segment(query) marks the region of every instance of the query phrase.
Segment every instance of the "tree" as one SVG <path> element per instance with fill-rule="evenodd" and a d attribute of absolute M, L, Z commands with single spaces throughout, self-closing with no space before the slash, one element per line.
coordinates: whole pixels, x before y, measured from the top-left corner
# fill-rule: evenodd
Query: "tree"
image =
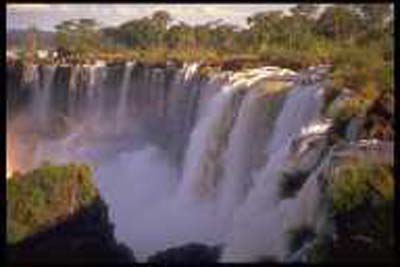
<path fill-rule="evenodd" d="M 354 5 L 354 8 L 360 13 L 362 21 L 362 25 L 365 30 L 365 38 L 369 38 L 378 39 L 384 34 L 384 30 L 387 24 L 390 20 L 392 13 L 391 6 L 388 4 L 363 4 L 361 5 Z"/>
<path fill-rule="evenodd" d="M 374 27 L 382 27 L 386 18 L 389 17 L 390 13 L 391 13 L 391 9 L 389 4 L 363 4 L 359 6 L 359 8 L 362 13 L 364 22 Z"/>
<path fill-rule="evenodd" d="M 27 39 L 26 56 L 28 61 L 32 62 L 35 56 L 35 52 L 37 48 L 37 31 L 36 27 L 33 26 L 29 28 L 27 34 Z"/>
<path fill-rule="evenodd" d="M 279 38 L 282 29 L 281 20 L 283 16 L 283 11 L 268 11 L 266 12 L 260 12 L 255 14 L 247 19 L 247 22 L 250 28 L 254 35 L 254 42 L 259 46 L 263 43 L 270 43 L 275 41 Z"/>
<path fill-rule="evenodd" d="M 317 5 L 313 4 L 299 4 L 294 7 L 290 9 L 290 11 L 293 15 L 294 16 L 301 16 L 305 18 L 309 19 L 313 18 L 318 10 L 319 9 Z"/>
<path fill-rule="evenodd" d="M 227 50 L 231 50 L 234 44 L 234 37 L 236 33 L 235 30 L 237 27 L 233 25 L 227 24 L 222 24 L 215 27 L 212 31 L 212 35 L 211 35 L 213 47 L 220 50 L 221 49 L 226 51 Z"/>
<path fill-rule="evenodd" d="M 157 37 L 157 46 L 161 46 L 165 37 L 165 32 L 166 34 L 168 24 L 171 20 L 171 16 L 168 12 L 164 11 L 160 10 L 162 11 L 156 11 L 152 16 L 151 20 L 155 27 L 155 33 Z"/>
<path fill-rule="evenodd" d="M 319 18 L 317 22 L 317 26 L 319 33 L 324 35 L 329 38 L 333 39 L 337 41 L 343 41 L 352 40 L 360 31 L 361 26 L 361 22 L 360 17 L 355 10 L 348 6 L 340 5 L 335 5 L 326 8 L 325 10 Z"/>
<path fill-rule="evenodd" d="M 159 10 L 161 11 L 156 11 L 152 16 L 152 20 L 159 28 L 166 29 L 168 25 L 168 24 L 171 20 L 171 16 L 167 11 Z"/>
<path fill-rule="evenodd" d="M 98 42 L 100 38 L 98 25 L 96 21 L 92 19 L 81 19 L 77 20 L 70 20 L 64 21 L 56 26 L 57 33 L 56 34 L 56 39 L 58 46 L 62 48 L 70 51 L 80 56 L 84 56 L 88 54 L 91 50 L 98 48 Z"/>
<path fill-rule="evenodd" d="M 174 48 L 183 48 L 194 47 L 196 43 L 196 38 L 195 34 L 194 29 L 185 23 L 184 22 L 180 22 L 180 23 L 171 27 L 168 31 L 166 36 L 166 40 L 169 47 Z"/>

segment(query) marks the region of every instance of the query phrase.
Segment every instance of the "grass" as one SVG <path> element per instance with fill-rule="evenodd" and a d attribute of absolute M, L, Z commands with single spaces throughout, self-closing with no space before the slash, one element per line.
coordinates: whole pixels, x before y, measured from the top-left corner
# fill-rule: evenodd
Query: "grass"
<path fill-rule="evenodd" d="M 7 243 L 10 244 L 16 243 L 52 225 L 58 220 L 67 216 L 73 211 L 89 204 L 98 196 L 98 192 L 91 179 L 92 172 L 88 166 L 82 165 L 71 164 L 63 166 L 53 166 L 46 164 L 41 167 L 26 174 L 22 175 L 17 174 L 7 180 Z"/>

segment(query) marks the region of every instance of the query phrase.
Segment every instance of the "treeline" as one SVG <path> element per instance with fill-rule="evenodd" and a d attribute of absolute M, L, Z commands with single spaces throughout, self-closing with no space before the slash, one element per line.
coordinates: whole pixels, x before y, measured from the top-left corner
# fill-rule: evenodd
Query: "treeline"
<path fill-rule="evenodd" d="M 184 54 L 194 56 L 201 52 L 205 55 L 210 54 L 219 57 L 226 55 L 248 54 L 267 57 L 277 50 L 285 50 L 307 52 L 313 52 L 315 58 L 309 60 L 329 61 L 328 50 L 338 45 L 355 45 L 359 46 L 378 45 L 386 59 L 390 59 L 392 54 L 393 17 L 391 6 L 386 4 L 331 5 L 322 10 L 320 6 L 311 4 L 300 4 L 293 8 L 287 13 L 280 11 L 269 11 L 257 13 L 247 18 L 247 27 L 243 28 L 218 20 L 199 25 L 191 26 L 183 22 L 175 21 L 167 11 L 158 11 L 150 16 L 132 20 L 115 27 L 100 28 L 97 22 L 90 19 L 72 20 L 66 21 L 56 26 L 57 32 L 57 42 L 60 46 L 80 54 L 84 54 L 96 51 L 111 52 L 152 50 L 157 52 L 162 56 L 173 51 L 179 51 Z"/>

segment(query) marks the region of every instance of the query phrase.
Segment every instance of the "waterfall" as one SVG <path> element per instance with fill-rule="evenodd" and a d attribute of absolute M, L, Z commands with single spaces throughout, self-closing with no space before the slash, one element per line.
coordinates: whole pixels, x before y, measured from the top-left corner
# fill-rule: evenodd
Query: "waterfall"
<path fill-rule="evenodd" d="M 300 87 L 294 89 L 288 96 L 276 122 L 271 140 L 267 140 L 266 152 L 269 156 L 267 163 L 259 172 L 254 175 L 254 185 L 243 205 L 239 207 L 234 219 L 234 226 L 221 260 L 224 261 L 256 261 L 264 257 L 271 257 L 278 260 L 282 260 L 286 255 L 286 245 L 284 236 L 285 232 L 282 215 L 277 208 L 280 200 L 279 193 L 279 182 L 282 178 L 282 172 L 289 153 L 290 143 L 300 132 L 303 127 L 318 118 L 322 100 L 319 88 L 311 87 Z"/>
<path fill-rule="evenodd" d="M 39 70 L 38 66 L 35 65 L 30 68 L 26 71 L 29 73 L 29 77 L 26 78 L 28 84 L 29 82 L 32 96 L 32 98 L 30 110 L 30 114 L 34 116 L 34 118 L 35 122 L 40 120 L 39 115 L 37 108 L 41 106 L 42 104 L 42 90 L 40 84 L 40 77 Z"/>
<path fill-rule="evenodd" d="M 159 250 L 194 242 L 224 246 L 220 262 L 258 261 L 263 258 L 272 258 L 278 261 L 287 261 L 293 254 L 289 247 L 290 231 L 307 225 L 317 234 L 325 216 L 319 212 L 321 195 L 318 178 L 323 169 L 319 161 L 326 145 L 323 139 L 327 127 L 321 121 L 322 90 L 317 83 L 306 86 L 294 85 L 285 78 L 297 76 L 294 72 L 276 67 L 265 67 L 237 73 L 229 72 L 217 73 L 208 78 L 200 76 L 197 63 L 184 65 L 182 69 L 172 66 L 161 68 L 148 67 L 138 63 L 129 62 L 125 64 L 73 67 L 57 66 L 44 68 L 41 76 L 37 66 L 24 70 L 24 80 L 31 97 L 18 118 L 11 121 L 7 131 L 7 168 L 27 170 L 39 166 L 43 160 L 59 163 L 82 161 L 94 166 L 96 183 L 109 207 L 109 215 L 115 225 L 116 237 L 131 247 L 138 259 L 142 261 Z M 287 175 L 298 172 L 308 176 L 294 195 L 288 198 L 281 197 L 281 186 Z M 41 132 L 35 126 L 37 120 L 41 122 Z M 285 90 L 276 85 L 280 78 Z M 50 129 L 57 133 L 49 137 L 47 133 Z M 33 114 L 35 123 L 28 120 Z"/>
<path fill-rule="evenodd" d="M 207 113 L 201 118 L 191 134 L 190 141 L 186 153 L 184 164 L 182 185 L 181 186 L 181 194 L 186 194 L 190 197 L 194 194 L 201 196 L 216 193 L 211 191 L 216 187 L 216 173 L 220 158 L 219 152 L 221 139 L 227 137 L 222 133 L 227 130 L 223 128 L 228 116 L 230 115 L 230 105 L 233 95 L 233 87 L 227 86 L 222 88 L 220 92 L 210 101 Z M 225 124 L 228 128 L 230 126 Z"/>
<path fill-rule="evenodd" d="M 235 209 L 244 199 L 251 185 L 250 179 L 252 164 L 259 155 L 260 142 L 257 141 L 257 130 L 263 128 L 263 112 L 264 106 L 259 98 L 259 93 L 250 90 L 245 96 L 240 107 L 236 121 L 229 135 L 229 139 L 228 144 L 223 156 L 223 163 L 224 169 L 223 180 L 219 197 L 220 212 L 225 219 L 229 222 L 231 216 Z"/>
<path fill-rule="evenodd" d="M 121 90 L 120 96 L 117 107 L 116 122 L 117 126 L 116 127 L 116 132 L 121 133 L 126 120 L 125 119 L 125 118 L 127 114 L 127 108 L 128 104 L 127 97 L 128 90 L 130 83 L 130 77 L 132 69 L 135 63 L 131 62 L 127 62 L 125 67 L 120 92 Z"/>
<path fill-rule="evenodd" d="M 39 111 L 39 124 L 44 128 L 47 124 L 48 113 L 50 112 L 51 100 L 51 96 L 52 84 L 54 79 L 55 71 L 55 67 L 45 67 L 44 70 L 44 82 L 41 94 L 37 97 L 41 104 L 34 109 Z"/>

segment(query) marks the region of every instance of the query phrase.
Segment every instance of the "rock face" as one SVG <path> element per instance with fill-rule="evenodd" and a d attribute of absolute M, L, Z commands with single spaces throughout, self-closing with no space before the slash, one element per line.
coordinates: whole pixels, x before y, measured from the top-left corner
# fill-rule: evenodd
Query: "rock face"
<path fill-rule="evenodd" d="M 99 199 L 84 210 L 74 215 L 67 220 L 46 231 L 35 235 L 7 248 L 8 261 L 13 264 L 40 263 L 101 263 L 105 262 L 110 263 L 127 263 L 134 262 L 135 259 L 131 251 L 125 246 L 116 242 L 113 235 L 113 227 L 109 222 L 107 218 L 107 208 L 102 200 Z"/>
<path fill-rule="evenodd" d="M 98 262 L 119 263 L 129 263 L 135 260 L 131 251 L 123 245 L 117 242 L 114 236 L 114 227 L 110 222 L 108 216 L 108 207 L 100 197 L 92 182 L 87 169 L 81 166 L 71 166 L 62 167 L 46 166 L 22 176 L 15 176 L 7 182 L 7 254 L 10 263 L 57 263 L 61 262 L 74 263 L 94 263 Z"/>
<path fill-rule="evenodd" d="M 149 257 L 148 262 L 153 263 L 213 263 L 217 262 L 221 251 L 221 248 L 217 246 L 211 247 L 205 245 L 194 243 L 192 243 L 187 245 L 175 248 L 168 249 L 164 251 L 156 253 L 155 255 Z"/>
<path fill-rule="evenodd" d="M 10 263 L 62 263 L 101 263 L 105 262 L 112 263 L 125 263 L 134 262 L 134 257 L 131 251 L 123 245 L 116 242 L 113 235 L 113 226 L 108 222 L 107 215 L 107 209 L 103 201 L 99 200 L 83 211 L 73 216 L 65 222 L 58 225 L 45 232 L 40 233 L 28 238 L 21 242 L 7 248 L 7 255 Z"/>
<path fill-rule="evenodd" d="M 337 122 L 331 123 L 321 111 L 324 105 L 326 67 L 312 68 L 302 73 L 270 66 L 238 72 L 233 61 L 227 72 L 210 74 L 213 70 L 201 70 L 199 63 L 186 64 L 180 69 L 174 63 L 150 65 L 138 61 L 104 65 L 80 66 L 33 66 L 23 71 L 15 69 L 7 89 L 15 92 L 7 107 L 11 118 L 7 133 L 7 160 L 13 162 L 6 168 L 13 170 L 35 166 L 44 160 L 57 159 L 90 161 L 103 168 L 97 172 L 104 197 L 115 215 L 114 219 L 118 239 L 123 240 L 134 250 L 138 259 L 149 258 L 149 262 L 202 262 L 251 262 L 259 259 L 281 261 L 294 258 L 300 262 L 310 240 L 325 234 L 327 216 L 324 189 L 325 174 L 334 162 L 360 154 L 378 160 L 391 160 L 393 152 L 390 148 L 362 149 L 362 145 L 354 147 L 346 142 L 343 149 L 332 151 L 333 139 L 328 133 L 336 131 Z M 337 114 L 351 97 L 351 91 L 345 91 L 330 106 L 327 113 Z M 99 259 L 108 254 L 96 240 L 91 257 Z M 149 181 L 145 174 L 135 179 L 134 174 L 151 169 L 160 180 Z M 349 128 L 349 139 L 356 141 L 359 137 L 357 124 Z M 297 232 L 294 249 L 288 248 L 288 233 Z M 86 250 L 78 237 L 78 243 L 67 257 Z M 96 233 L 93 239 L 108 240 L 102 235 L 109 230 L 100 229 L 100 237 Z M 159 165 L 148 159 L 154 155 L 160 158 Z M 219 244 L 226 244 L 219 260 Z M 17 112 L 25 103 L 25 109 L 17 116 Z M 39 254 L 54 246 L 48 244 Z M 70 247 L 63 247 L 60 251 L 71 251 Z M 151 168 L 141 162 L 151 162 Z M 213 245 L 218 247 L 208 247 L 199 243 Z M 32 138 L 32 133 L 38 134 L 37 138 Z M 173 244 L 178 247 L 167 249 Z"/>

